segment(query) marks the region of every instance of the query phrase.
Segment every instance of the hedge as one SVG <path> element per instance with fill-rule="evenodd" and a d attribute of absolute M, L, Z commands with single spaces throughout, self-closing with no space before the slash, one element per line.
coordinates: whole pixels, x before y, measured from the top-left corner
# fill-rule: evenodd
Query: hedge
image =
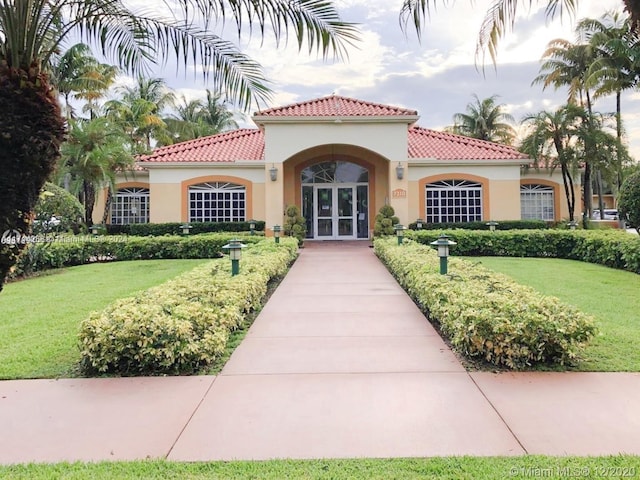
<path fill-rule="evenodd" d="M 52 237 L 46 242 L 30 244 L 20 257 L 10 277 L 14 278 L 33 274 L 45 270 L 84 264 L 99 261 L 113 261 L 162 259 L 219 258 L 223 253 L 222 247 L 230 240 L 239 236 L 229 233 L 210 234 L 183 236 L 144 237 L 120 236 L 62 236 Z M 240 237 L 244 243 L 255 243 L 265 239 L 264 237 L 244 235 Z"/>
<path fill-rule="evenodd" d="M 428 231 L 407 232 L 407 237 L 423 244 L 428 244 L 436 239 L 442 232 L 458 243 L 451 250 L 451 255 L 466 256 L 502 256 L 525 257 L 548 257 L 578 260 L 633 272 L 640 273 L 640 237 L 618 230 L 528 230 L 492 232 L 457 230 L 447 230 L 443 232 Z"/>
<path fill-rule="evenodd" d="M 508 277 L 458 258 L 450 258 L 449 275 L 439 275 L 439 259 L 436 252 L 429 247 L 410 241 L 399 247 L 393 239 L 379 239 L 374 242 L 375 252 L 431 321 L 437 323 L 456 351 L 469 358 L 512 369 L 523 369 L 542 364 L 555 364 L 564 365 L 578 360 L 580 352 L 597 331 L 592 318 L 553 297 L 545 296 L 528 287 L 521 286 Z"/>
<path fill-rule="evenodd" d="M 138 236 L 150 236 L 177 235 L 182 233 L 182 227 L 184 223 L 169 222 L 171 223 L 147 223 L 120 225 L 110 224 L 106 225 L 106 233 L 113 235 L 120 234 L 124 234 Z M 224 232 L 250 232 L 250 227 L 249 222 L 193 222 L 188 224 L 191 225 L 190 234 L 194 234 Z M 265 231 L 265 221 L 256 221 L 255 231 Z"/>
<path fill-rule="evenodd" d="M 475 221 L 473 222 L 460 222 L 430 223 L 422 223 L 422 229 L 427 230 L 446 230 L 453 229 L 476 230 L 491 230 L 485 221 Z M 554 222 L 548 222 L 541 220 L 512 220 L 510 221 L 501 221 L 497 223 L 496 228 L 498 230 L 538 229 L 547 229 L 556 225 Z M 409 224 L 409 229 L 413 230 L 417 230 L 416 222 Z"/>
<path fill-rule="evenodd" d="M 296 239 L 282 239 L 280 245 L 267 241 L 251 246 L 244 251 L 239 275 L 231 276 L 229 261 L 219 259 L 198 267 L 159 286 L 148 289 L 134 296 L 118 300 L 100 312 L 94 312 L 81 324 L 79 338 L 83 369 L 88 373 L 111 373 L 123 375 L 154 374 L 178 374 L 193 373 L 210 364 L 224 352 L 230 332 L 242 324 L 247 313 L 259 307 L 266 293 L 269 280 L 284 274 L 298 252 Z"/>

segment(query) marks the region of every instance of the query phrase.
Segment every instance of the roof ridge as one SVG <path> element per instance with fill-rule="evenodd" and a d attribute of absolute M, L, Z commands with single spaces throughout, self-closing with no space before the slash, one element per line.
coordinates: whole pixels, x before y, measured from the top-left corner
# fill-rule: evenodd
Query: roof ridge
<path fill-rule="evenodd" d="M 401 116 L 405 115 L 416 116 L 418 111 L 401 107 L 339 95 L 332 94 L 328 96 L 320 97 L 312 99 L 263 110 L 254 113 L 254 116 L 284 116 L 288 113 L 291 116 L 368 116 L 387 115 L 391 116 L 396 115 Z M 366 107 L 374 109 L 372 112 L 357 112 L 358 108 Z M 307 110 L 317 110 L 319 113 L 307 113 Z M 375 110 L 382 110 L 376 114 Z M 333 105 L 327 106 L 332 101 Z"/>

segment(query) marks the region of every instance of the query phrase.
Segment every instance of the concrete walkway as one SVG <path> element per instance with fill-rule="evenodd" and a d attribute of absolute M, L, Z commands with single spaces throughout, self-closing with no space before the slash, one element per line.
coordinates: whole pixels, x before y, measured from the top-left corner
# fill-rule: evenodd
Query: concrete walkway
<path fill-rule="evenodd" d="M 164 458 L 179 461 L 288 458 L 395 457 L 459 455 L 518 455 L 527 454 L 571 455 L 640 454 L 640 374 L 558 373 L 467 373 L 406 294 L 382 266 L 366 243 L 335 243 L 309 244 L 269 301 L 220 376 L 105 379 L 34 380 L 0 382 L 0 463 L 44 462 L 84 460 Z"/>

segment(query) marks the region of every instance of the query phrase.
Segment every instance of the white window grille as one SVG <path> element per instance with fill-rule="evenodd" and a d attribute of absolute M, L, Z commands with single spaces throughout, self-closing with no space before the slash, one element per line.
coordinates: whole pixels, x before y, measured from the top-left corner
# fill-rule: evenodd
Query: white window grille
<path fill-rule="evenodd" d="M 482 193 L 482 185 L 476 182 L 452 179 L 427 184 L 425 194 L 426 203 L 425 207 L 426 221 L 430 223 L 452 223 L 482 221 L 483 216 Z"/>
<path fill-rule="evenodd" d="M 149 223 L 149 189 L 136 187 L 118 189 L 112 199 L 111 206 L 111 224 L 124 224 Z"/>
<path fill-rule="evenodd" d="M 246 189 L 244 186 L 225 182 L 212 182 L 189 186 L 189 222 L 234 222 L 246 220 Z"/>
<path fill-rule="evenodd" d="M 536 219 L 550 221 L 555 220 L 554 195 L 554 190 L 551 186 L 535 184 L 523 184 L 520 188 L 521 212 L 521 217 L 523 220 L 530 219 Z"/>

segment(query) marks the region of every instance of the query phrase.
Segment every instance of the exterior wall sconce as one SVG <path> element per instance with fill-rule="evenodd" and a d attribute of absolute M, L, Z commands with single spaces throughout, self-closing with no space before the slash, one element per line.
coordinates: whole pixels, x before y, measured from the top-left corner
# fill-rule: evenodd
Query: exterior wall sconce
<path fill-rule="evenodd" d="M 499 223 L 494 221 L 490 221 L 485 224 L 488 226 L 489 226 L 489 230 L 493 232 L 494 231 L 496 230 L 497 225 L 499 225 Z"/>
<path fill-rule="evenodd" d="M 401 162 L 396 167 L 396 175 L 398 180 L 402 180 L 404 177 L 404 171 L 405 169 Z"/>
<path fill-rule="evenodd" d="M 398 245 L 402 245 L 404 236 L 404 226 L 401 224 L 397 224 L 393 226 L 396 233 Z"/>
<path fill-rule="evenodd" d="M 278 171 L 274 164 L 269 170 L 270 177 L 271 181 L 276 181 L 278 172 Z"/>
<path fill-rule="evenodd" d="M 274 225 L 273 228 L 274 235 L 275 239 L 275 243 L 278 244 L 280 243 L 280 238 L 281 226 L 279 225 Z"/>
<path fill-rule="evenodd" d="M 446 234 L 441 234 L 436 241 L 430 243 L 430 245 L 437 247 L 438 251 L 438 255 L 440 258 L 440 274 L 443 275 L 447 274 L 448 270 L 448 265 L 449 247 L 458 244 L 450 240 Z"/>
<path fill-rule="evenodd" d="M 417 230 L 421 230 L 423 227 L 425 222 L 420 218 L 419 217 L 416 221 L 416 228 Z"/>
<path fill-rule="evenodd" d="M 576 230 L 577 226 L 577 222 L 573 220 L 567 224 L 571 231 L 572 230 Z"/>
<path fill-rule="evenodd" d="M 246 248 L 246 245 L 241 243 L 238 239 L 232 239 L 228 244 L 223 246 L 222 248 L 228 250 L 229 254 L 232 264 L 232 270 L 231 272 L 232 276 L 239 274 L 240 268 L 240 261 L 242 253 L 242 248 Z"/>
<path fill-rule="evenodd" d="M 256 224 L 256 220 L 252 219 L 250 220 L 249 221 L 250 235 L 254 236 L 255 234 Z"/>
<path fill-rule="evenodd" d="M 184 235 L 188 235 L 193 227 L 189 224 L 188 223 L 186 224 L 181 225 L 182 232 Z"/>

